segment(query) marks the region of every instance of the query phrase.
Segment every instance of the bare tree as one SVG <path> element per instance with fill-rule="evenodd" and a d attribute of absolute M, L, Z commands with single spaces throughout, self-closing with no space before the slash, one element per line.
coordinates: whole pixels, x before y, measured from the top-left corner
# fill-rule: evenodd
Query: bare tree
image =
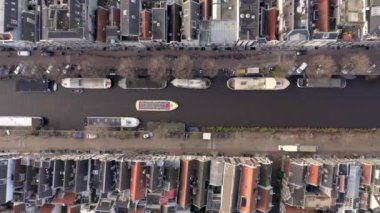
<path fill-rule="evenodd" d="M 125 78 L 130 79 L 136 78 L 136 59 L 134 58 L 126 58 L 121 60 L 119 66 L 117 70 L 118 75 L 119 75 Z"/>
<path fill-rule="evenodd" d="M 349 60 L 353 66 L 353 68 L 356 74 L 368 74 L 368 70 L 370 66 L 370 60 L 368 55 L 362 52 L 358 52 L 360 53 L 352 54 L 349 58 Z"/>
<path fill-rule="evenodd" d="M 289 58 L 291 59 L 288 59 L 281 61 L 282 62 L 278 64 L 279 71 L 284 73 L 286 74 L 295 64 L 295 59 L 293 58 Z"/>
<path fill-rule="evenodd" d="M 202 68 L 203 68 L 205 73 L 204 74 L 209 77 L 211 78 L 215 77 L 218 73 L 217 64 L 216 66 L 216 61 L 213 59 L 205 59 L 202 64 Z"/>
<path fill-rule="evenodd" d="M 181 56 L 175 59 L 173 63 L 173 74 L 175 78 L 191 78 L 192 76 L 193 62 L 191 58 L 187 55 L 181 55 Z"/>
<path fill-rule="evenodd" d="M 80 62 L 79 66 L 79 74 L 83 77 L 93 78 L 94 77 L 104 77 L 106 74 L 106 69 L 102 67 L 97 67 L 94 65 L 95 63 L 94 59 L 91 57 L 87 57 L 86 59 Z"/>
<path fill-rule="evenodd" d="M 167 75 L 167 63 L 164 57 L 162 56 L 157 56 L 159 57 L 154 57 L 150 59 L 148 66 L 148 74 L 150 78 L 152 81 L 156 81 L 158 82 L 166 79 Z"/>
<path fill-rule="evenodd" d="M 337 70 L 337 66 L 335 62 L 332 57 L 327 55 L 321 54 L 320 54 L 311 58 L 306 73 L 308 77 L 313 78 L 331 78 L 331 75 Z"/>

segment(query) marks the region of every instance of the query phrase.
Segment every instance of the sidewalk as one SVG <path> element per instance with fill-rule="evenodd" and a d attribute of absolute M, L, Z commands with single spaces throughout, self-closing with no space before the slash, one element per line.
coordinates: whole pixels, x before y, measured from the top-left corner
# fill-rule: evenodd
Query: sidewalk
<path fill-rule="evenodd" d="M 164 152 L 174 154 L 181 154 L 185 153 L 189 154 L 202 153 L 206 154 L 217 153 L 223 153 L 227 155 L 242 154 L 250 154 L 258 152 L 263 152 L 272 153 L 277 151 L 277 146 L 287 144 L 318 144 L 320 153 L 335 154 L 364 154 L 368 155 L 380 153 L 380 146 L 378 146 L 380 139 L 380 131 L 376 130 L 370 131 L 371 130 L 348 132 L 344 131 L 336 133 L 322 132 L 299 130 L 298 132 L 295 130 L 282 130 L 274 133 L 268 132 L 253 132 L 231 133 L 230 138 L 214 138 L 210 141 L 205 141 L 199 138 L 194 138 L 185 140 L 181 139 L 162 138 L 155 136 L 151 139 L 147 140 L 140 138 L 135 138 L 124 140 L 111 138 L 87 139 L 80 139 L 40 136 L 0 136 L 0 146 L 2 151 L 35 152 L 47 150 L 67 150 L 90 151 L 113 151 L 136 152 Z"/>

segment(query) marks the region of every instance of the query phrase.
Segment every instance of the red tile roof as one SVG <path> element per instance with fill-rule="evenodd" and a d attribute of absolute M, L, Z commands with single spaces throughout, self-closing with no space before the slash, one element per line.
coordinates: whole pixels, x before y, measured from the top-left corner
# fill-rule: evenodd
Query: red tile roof
<path fill-rule="evenodd" d="M 44 204 L 39 210 L 38 212 L 41 213 L 51 213 L 55 206 L 52 204 Z"/>
<path fill-rule="evenodd" d="M 345 191 L 345 178 L 347 178 L 343 175 L 340 175 L 338 181 L 338 185 L 339 183 L 338 187 L 338 191 L 342 193 L 346 192 Z"/>
<path fill-rule="evenodd" d="M 68 213 L 80 213 L 81 207 L 81 205 L 80 204 L 76 204 L 78 205 L 69 206 L 67 212 Z"/>
<path fill-rule="evenodd" d="M 213 0 L 201 0 L 201 14 L 202 20 L 209 20 L 212 15 L 212 5 L 211 1 Z"/>
<path fill-rule="evenodd" d="M 257 181 L 255 177 L 258 176 L 254 173 L 259 171 L 253 167 L 249 166 L 242 166 L 239 191 L 239 201 L 238 208 L 241 213 L 246 213 L 253 212 L 257 209 L 255 205 L 257 201 L 256 199 L 257 199 L 254 193 L 254 189 L 257 188 Z M 245 203 L 243 203 L 243 198 L 245 201 Z"/>
<path fill-rule="evenodd" d="M 189 199 L 190 188 L 189 171 L 189 160 L 183 159 L 182 158 L 180 165 L 180 186 L 178 196 L 178 202 L 181 208 L 186 208 L 187 204 L 190 202 Z"/>
<path fill-rule="evenodd" d="M 120 30 L 120 9 L 115 7 L 111 7 L 110 9 L 109 18 L 109 22 L 110 26 L 117 26 Z"/>
<path fill-rule="evenodd" d="M 317 28 L 322 32 L 328 32 L 329 30 L 329 0 L 317 0 L 317 5 L 319 16 L 317 23 Z"/>
<path fill-rule="evenodd" d="M 259 212 L 266 213 L 271 209 L 272 193 L 272 187 L 265 187 L 259 186 L 258 190 L 258 194 L 260 198 L 260 200 L 258 200 L 257 209 Z"/>
<path fill-rule="evenodd" d="M 277 31 L 277 10 L 274 8 L 270 8 L 272 9 L 267 10 L 266 14 L 267 16 L 267 37 L 268 35 L 267 39 L 268 41 L 273 40 L 277 40 L 277 35 L 276 37 Z"/>
<path fill-rule="evenodd" d="M 308 174 L 309 172 L 308 177 L 308 184 L 310 185 L 317 186 L 319 185 L 320 165 L 316 164 L 311 164 L 308 169 L 309 169 Z"/>
<path fill-rule="evenodd" d="M 372 175 L 372 164 L 364 163 L 362 165 L 362 173 L 361 184 L 363 185 L 367 185 L 367 186 L 371 185 Z"/>
<path fill-rule="evenodd" d="M 304 209 L 296 208 L 297 207 L 286 206 L 285 209 L 286 209 L 286 213 L 310 213 L 314 211 L 308 211 Z"/>
<path fill-rule="evenodd" d="M 145 9 L 140 12 L 141 21 L 140 24 L 140 39 L 144 40 L 148 40 L 151 39 L 151 12 Z"/>
<path fill-rule="evenodd" d="M 101 42 L 106 42 L 106 31 L 105 29 L 107 25 L 108 19 L 108 10 L 102 7 L 98 7 L 96 15 L 97 24 L 96 31 L 96 41 Z"/>
<path fill-rule="evenodd" d="M 363 210 L 368 210 L 369 208 L 369 194 L 365 192 L 361 192 L 359 195 L 360 199 L 360 203 L 359 208 Z"/>
<path fill-rule="evenodd" d="M 146 185 L 146 177 L 143 171 L 144 171 L 141 164 L 143 163 L 141 162 L 134 162 L 131 169 L 131 187 L 130 191 L 131 195 L 131 199 L 132 201 L 136 201 L 144 198 L 145 197 Z"/>
<path fill-rule="evenodd" d="M 51 203 L 54 204 L 66 205 L 66 206 L 70 205 L 74 205 L 76 198 L 76 193 L 72 192 L 65 192 L 62 197 L 58 195 L 54 197 Z"/>

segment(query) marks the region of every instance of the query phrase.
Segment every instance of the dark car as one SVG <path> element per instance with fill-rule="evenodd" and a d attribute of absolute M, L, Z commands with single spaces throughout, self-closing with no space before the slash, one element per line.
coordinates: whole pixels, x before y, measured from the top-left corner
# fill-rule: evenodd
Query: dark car
<path fill-rule="evenodd" d="M 85 138 L 85 134 L 82 132 L 74 132 L 72 135 L 73 138 L 78 139 L 84 139 Z"/>
<path fill-rule="evenodd" d="M 11 72 L 10 68 L 13 68 L 5 65 L 2 66 L 0 66 L 0 79 L 5 79 L 10 78 L 10 74 Z"/>
<path fill-rule="evenodd" d="M 305 55 L 306 54 L 306 50 L 299 50 L 297 51 L 296 52 L 297 57 L 298 56 Z"/>
<path fill-rule="evenodd" d="M 52 51 L 42 51 L 41 54 L 41 56 L 53 56 L 54 54 L 54 52 Z"/>

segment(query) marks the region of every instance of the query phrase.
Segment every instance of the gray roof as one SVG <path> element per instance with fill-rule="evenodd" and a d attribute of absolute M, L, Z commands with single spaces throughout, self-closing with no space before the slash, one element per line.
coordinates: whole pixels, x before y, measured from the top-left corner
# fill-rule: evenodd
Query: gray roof
<path fill-rule="evenodd" d="M 106 193 L 113 190 L 114 181 L 112 177 L 113 177 L 114 173 L 113 169 L 115 168 L 115 161 L 103 161 L 100 165 L 99 176 L 100 174 L 100 182 L 101 186 L 100 189 L 102 193 Z"/>
<path fill-rule="evenodd" d="M 298 40 L 296 41 L 303 40 L 309 40 L 310 34 L 308 30 L 304 29 L 295 29 L 291 31 L 286 35 L 288 41 L 289 40 Z"/>
<path fill-rule="evenodd" d="M 332 40 L 334 41 L 338 39 L 339 35 L 339 33 L 333 32 L 315 32 L 313 35 L 313 40 Z"/>
<path fill-rule="evenodd" d="M 167 29 L 167 15 L 166 17 L 167 12 L 166 8 L 153 8 L 152 11 L 152 39 L 155 40 L 161 40 L 166 41 Z"/>
<path fill-rule="evenodd" d="M 305 189 L 304 187 L 300 187 L 291 185 L 289 185 L 289 189 L 291 193 L 290 195 L 290 199 L 286 201 L 286 203 L 292 206 L 294 206 L 303 207 L 304 203 Z"/>
<path fill-rule="evenodd" d="M 147 208 L 151 210 L 156 209 L 160 210 L 159 209 L 161 208 L 160 201 L 162 194 L 160 193 L 149 193 L 147 196 Z"/>
<path fill-rule="evenodd" d="M 154 192 L 159 189 L 162 189 L 163 185 L 162 181 L 163 175 L 163 165 L 158 165 L 158 162 L 154 162 L 150 167 L 149 173 L 149 177 L 147 177 L 147 188 L 152 192 Z"/>
<path fill-rule="evenodd" d="M 306 165 L 301 163 L 291 162 L 290 164 L 289 173 L 289 177 L 288 181 L 290 185 L 291 184 L 298 186 L 303 186 L 305 183 L 305 175 L 307 171 L 307 169 Z"/>
<path fill-rule="evenodd" d="M 180 173 L 179 160 L 165 160 L 164 165 L 164 189 L 167 190 L 177 189 L 179 184 L 179 175 Z"/>
<path fill-rule="evenodd" d="M 380 186 L 380 164 L 376 164 L 375 167 L 375 171 L 373 172 L 374 176 L 373 178 L 374 182 L 374 183 L 376 186 Z"/>
<path fill-rule="evenodd" d="M 4 5 L 1 5 L 0 8 L 0 25 L 1 23 L 0 29 L 0 33 L 1 33 L 13 30 L 13 28 L 17 26 L 18 24 L 18 1 L 12 0 L 4 0 Z"/>
<path fill-rule="evenodd" d="M 256 40 L 259 36 L 259 1 L 257 0 L 240 0 L 239 17 L 239 39 L 242 40 Z"/>
<path fill-rule="evenodd" d="M 38 11 L 23 11 L 21 15 L 21 39 L 24 40 L 35 42 L 40 40 L 40 24 L 39 19 L 40 15 Z"/>
<path fill-rule="evenodd" d="M 224 43 L 231 44 L 236 42 L 237 41 L 236 32 L 238 26 L 236 20 L 223 20 L 225 21 L 217 20 L 210 20 L 208 21 L 201 21 L 200 26 L 200 35 L 199 39 L 201 44 L 218 43 Z"/>
<path fill-rule="evenodd" d="M 52 181 L 52 168 L 47 168 L 43 166 L 39 170 L 39 174 L 38 193 L 38 197 L 41 198 L 47 198 L 52 196 L 53 194 L 51 187 Z"/>
<path fill-rule="evenodd" d="M 5 204 L 7 202 L 6 199 L 7 184 L 1 184 L 0 187 L 0 205 Z"/>
<path fill-rule="evenodd" d="M 209 184 L 213 186 L 222 186 L 223 184 L 223 180 L 224 168 L 225 164 L 224 161 L 217 160 L 213 160 L 211 161 L 210 176 L 210 182 Z"/>
<path fill-rule="evenodd" d="M 220 0 L 220 7 L 221 17 L 220 15 L 221 20 L 231 20 L 236 21 L 237 17 L 237 13 L 238 1 L 236 0 L 232 0 L 228 1 Z"/>
<path fill-rule="evenodd" d="M 239 185 L 240 175 L 240 171 L 236 165 L 231 163 L 225 163 L 223 177 L 222 197 L 221 210 L 221 211 L 226 212 L 236 212 L 234 211 L 237 207 L 237 197 Z"/>
<path fill-rule="evenodd" d="M 75 183 L 74 181 L 75 175 L 73 168 L 74 168 L 75 162 L 74 160 L 65 160 L 64 171 L 64 186 L 65 190 L 68 190 L 73 188 Z"/>
<path fill-rule="evenodd" d="M 182 6 L 178 4 L 174 3 L 175 4 L 171 4 L 167 5 L 168 24 L 167 27 L 167 41 L 181 41 L 181 29 L 182 23 L 181 18 Z"/>
<path fill-rule="evenodd" d="M 333 187 L 333 183 L 335 175 L 335 166 L 332 164 L 330 164 L 324 163 L 322 166 L 321 184 L 321 185 L 326 187 L 331 188 Z"/>
<path fill-rule="evenodd" d="M 198 160 L 197 158 L 196 163 L 197 167 L 196 172 L 196 182 L 195 186 L 196 188 L 196 194 L 194 197 L 193 201 L 193 205 L 198 208 L 203 208 L 207 203 L 207 198 L 206 189 L 207 185 L 205 184 L 209 182 L 209 176 L 211 160 Z"/>
<path fill-rule="evenodd" d="M 211 210 L 216 211 L 220 209 L 221 205 L 221 194 L 219 193 L 215 193 L 213 189 L 214 187 L 210 187 L 210 188 L 207 192 L 207 205 L 206 210 L 209 211 Z M 219 189 L 221 187 L 215 187 Z"/>
<path fill-rule="evenodd" d="M 348 179 L 347 186 L 347 190 L 346 197 L 349 198 L 355 199 L 359 198 L 360 185 L 361 171 L 361 167 L 358 165 L 350 165 Z"/>
<path fill-rule="evenodd" d="M 69 10 L 70 8 L 70 27 L 71 29 L 82 28 L 84 20 L 83 19 L 83 4 L 85 4 L 85 0 L 70 0 L 70 5 Z"/>
<path fill-rule="evenodd" d="M 199 3 L 194 0 L 187 0 L 183 2 L 182 28 L 183 26 L 182 38 L 186 40 L 191 40 L 198 39 L 198 34 L 200 15 L 200 7 Z"/>
<path fill-rule="evenodd" d="M 109 199 L 100 199 L 96 207 L 95 211 L 98 212 L 112 212 L 112 210 L 114 205 L 114 201 Z"/>
<path fill-rule="evenodd" d="M 117 187 L 119 191 L 125 190 L 130 188 L 131 171 L 129 167 L 128 162 L 118 162 L 119 166 L 119 174 Z"/>
<path fill-rule="evenodd" d="M 6 178 L 7 177 L 8 161 L 9 160 L 0 160 L 0 179 Z"/>
<path fill-rule="evenodd" d="M 120 8 L 121 24 L 120 22 L 121 34 L 123 36 L 137 36 L 139 35 L 139 31 L 140 15 L 141 5 L 140 0 L 124 0 L 120 2 Z"/>
<path fill-rule="evenodd" d="M 272 167 L 272 163 L 265 164 L 261 163 L 260 166 L 260 174 L 259 185 L 266 187 L 266 186 L 270 186 L 271 184 Z"/>
<path fill-rule="evenodd" d="M 370 10 L 370 14 L 368 26 L 369 29 L 368 30 L 369 34 L 375 34 L 379 36 L 380 36 L 380 0 L 372 0 L 371 5 L 372 3 L 372 6 Z"/>
<path fill-rule="evenodd" d="M 61 5 L 50 4 L 42 10 L 42 22 L 44 26 L 42 36 L 43 39 L 53 39 L 57 40 L 72 39 L 84 39 L 86 35 L 84 27 L 88 17 L 85 11 L 93 13 L 93 11 L 88 9 L 88 2 L 85 0 L 68 0 L 65 5 L 61 0 Z"/>
<path fill-rule="evenodd" d="M 52 184 L 54 188 L 59 187 L 63 187 L 64 169 L 64 161 L 62 160 L 54 160 L 53 178 L 53 184 Z"/>
<path fill-rule="evenodd" d="M 24 191 L 27 192 L 31 192 L 32 194 L 37 193 L 37 185 L 32 183 L 33 178 L 38 174 L 38 168 L 34 168 L 33 166 L 27 166 L 26 169 L 26 175 L 25 179 L 26 179 L 24 183 L 25 183 Z"/>
<path fill-rule="evenodd" d="M 88 170 L 89 160 L 87 159 L 85 160 L 77 160 L 76 162 L 75 181 L 75 192 L 77 193 L 85 191 L 87 189 L 88 175 Z"/>

